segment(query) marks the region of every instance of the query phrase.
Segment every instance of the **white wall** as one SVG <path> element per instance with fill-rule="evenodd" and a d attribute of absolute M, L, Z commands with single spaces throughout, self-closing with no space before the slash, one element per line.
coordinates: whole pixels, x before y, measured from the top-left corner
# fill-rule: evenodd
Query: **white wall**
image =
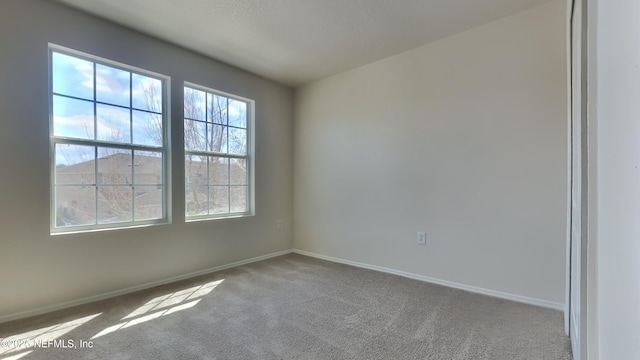
<path fill-rule="evenodd" d="M 565 1 L 555 1 L 413 50 L 311 84 L 296 91 L 294 177 L 294 242 L 297 249 L 524 297 L 562 308 L 565 280 L 566 174 L 567 157 Z M 416 231 L 427 231 L 428 246 L 416 246 Z"/>
<path fill-rule="evenodd" d="M 292 158 L 293 90 L 245 72 L 48 1 L 3 0 L 0 4 L 0 302 L 0 319 L 6 319 L 18 313 L 138 285 L 292 248 Z M 256 100 L 256 217 L 189 223 L 184 223 L 183 171 L 180 133 L 175 130 L 182 120 L 182 106 L 173 106 L 171 114 L 173 125 L 173 224 L 153 227 L 59 236 L 49 236 L 49 183 L 48 74 L 47 42 L 57 44 L 171 76 L 173 104 L 181 104 L 182 81 L 189 81 Z M 276 218 L 284 218 L 285 230 L 276 230 Z"/>
<path fill-rule="evenodd" d="M 597 132 L 597 146 L 596 151 L 597 177 L 589 181 L 596 182 L 597 190 L 597 280 L 597 313 L 599 359 L 640 359 L 640 65 L 640 3 L 636 0 L 605 0 L 592 5 L 590 11 L 596 13 L 596 21 L 589 24 L 597 32 L 597 88 L 597 127 L 589 130 Z M 592 75 L 596 69 L 591 69 Z"/>

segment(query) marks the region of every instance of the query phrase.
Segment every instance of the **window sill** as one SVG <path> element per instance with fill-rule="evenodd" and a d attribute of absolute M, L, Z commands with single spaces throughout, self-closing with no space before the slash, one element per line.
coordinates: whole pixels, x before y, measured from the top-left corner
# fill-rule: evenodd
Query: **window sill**
<path fill-rule="evenodd" d="M 155 226 L 168 225 L 172 223 L 168 221 L 163 221 L 161 222 L 157 222 L 138 224 L 133 224 L 119 226 L 99 228 L 82 229 L 56 230 L 51 230 L 50 235 L 53 236 L 67 235 L 82 234 L 100 232 L 119 230 L 124 230 L 142 228 L 151 227 Z"/>
<path fill-rule="evenodd" d="M 185 219 L 185 223 L 189 223 L 220 220 L 233 219 L 246 218 L 255 216 L 255 214 L 249 213 L 241 213 L 239 214 L 233 214 L 221 216 L 208 216 L 188 218 Z"/>

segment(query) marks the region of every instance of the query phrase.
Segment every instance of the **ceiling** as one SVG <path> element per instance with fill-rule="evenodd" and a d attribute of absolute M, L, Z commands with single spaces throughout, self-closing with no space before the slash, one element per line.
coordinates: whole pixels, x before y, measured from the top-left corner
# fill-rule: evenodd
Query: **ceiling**
<path fill-rule="evenodd" d="M 394 55 L 548 1 L 544 0 L 90 0 L 55 0 L 60 2 L 139 31 L 293 87 L 301 85 Z"/>

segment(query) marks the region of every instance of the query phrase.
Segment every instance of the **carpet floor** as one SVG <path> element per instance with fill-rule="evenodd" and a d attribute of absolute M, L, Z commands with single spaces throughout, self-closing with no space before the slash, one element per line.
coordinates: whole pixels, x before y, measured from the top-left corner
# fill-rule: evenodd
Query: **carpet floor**
<path fill-rule="evenodd" d="M 0 359 L 332 359 L 506 359 L 572 359 L 570 341 L 563 331 L 563 317 L 561 312 L 485 296 L 378 272 L 329 262 L 295 254 L 283 256 L 106 300 L 0 325 Z"/>

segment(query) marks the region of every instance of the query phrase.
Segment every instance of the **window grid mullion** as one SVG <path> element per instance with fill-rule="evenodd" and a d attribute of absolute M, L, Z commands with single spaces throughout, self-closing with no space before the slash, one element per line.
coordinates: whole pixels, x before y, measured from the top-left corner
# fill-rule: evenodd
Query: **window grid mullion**
<path fill-rule="evenodd" d="M 207 172 L 206 176 L 207 198 L 207 214 L 210 215 L 211 213 L 211 200 L 210 202 L 211 197 L 210 176 L 210 157 L 208 156 L 206 157 L 207 161 L 207 165 L 206 170 Z"/>
<path fill-rule="evenodd" d="M 52 92 L 53 97 L 54 96 L 62 97 L 74 100 L 85 101 L 94 103 L 100 105 L 105 105 L 129 110 L 130 109 L 141 112 L 152 114 L 162 115 L 162 113 L 146 109 L 142 109 L 131 106 L 126 106 L 97 100 L 93 100 L 85 98 L 54 92 Z M 198 120 L 195 119 L 185 118 L 191 120 Z"/>
<path fill-rule="evenodd" d="M 98 204 L 99 202 L 98 193 L 99 195 L 98 188 L 99 190 L 98 183 L 98 159 L 97 155 L 98 155 L 97 151 L 98 147 L 96 145 L 94 148 L 94 185 L 93 183 L 94 188 L 94 192 L 95 212 L 95 220 L 94 225 L 98 225 L 98 214 L 99 208 Z"/>
<path fill-rule="evenodd" d="M 227 213 L 231 213 L 231 190 L 230 192 L 231 176 L 230 168 L 231 160 L 229 159 L 227 159 L 227 192 L 228 204 L 228 208 Z"/>
<path fill-rule="evenodd" d="M 129 136 L 130 144 L 133 144 L 133 94 L 132 87 L 133 89 L 132 80 L 132 74 L 133 73 L 129 72 L 129 123 Z"/>
<path fill-rule="evenodd" d="M 250 156 L 246 155 L 241 155 L 231 154 L 219 153 L 215 152 L 201 151 L 185 150 L 185 155 L 191 155 L 208 156 L 223 157 L 231 159 L 244 159 L 248 160 Z"/>
<path fill-rule="evenodd" d="M 98 147 L 94 145 L 94 199 L 95 205 L 94 220 L 94 225 L 98 224 L 99 205 L 99 201 L 98 172 Z M 93 77 L 92 81 L 93 93 L 93 123 L 94 127 L 93 138 L 94 142 L 98 138 L 97 135 L 98 128 L 97 121 L 97 106 L 96 102 L 97 96 L 96 91 L 96 64 L 94 61 L 92 64 Z"/>
<path fill-rule="evenodd" d="M 135 166 L 138 165 L 134 162 L 135 160 L 135 150 L 134 150 L 132 151 L 131 152 L 131 202 L 132 219 L 135 223 L 135 186 L 136 182 L 135 175 Z"/>
<path fill-rule="evenodd" d="M 135 160 L 135 154 L 136 150 L 132 150 L 131 153 L 131 204 L 132 207 L 131 210 L 132 215 L 131 218 L 135 223 L 135 173 L 134 169 L 136 165 Z M 129 122 L 130 132 L 129 130 L 130 143 L 133 144 L 133 73 L 129 71 Z"/>
<path fill-rule="evenodd" d="M 93 146 L 109 148 L 115 149 L 130 150 L 134 150 L 152 152 L 158 152 L 164 155 L 166 151 L 164 148 L 154 147 L 142 145 L 132 145 L 120 143 L 113 143 L 101 141 L 96 141 L 81 139 L 53 136 L 52 139 L 56 144 L 81 145 L 84 146 Z"/>
<path fill-rule="evenodd" d="M 92 67 L 93 73 L 93 100 L 92 98 L 93 104 L 93 123 L 94 127 L 93 140 L 95 140 L 98 138 L 97 135 L 98 128 L 97 123 L 97 106 L 96 102 L 97 96 L 96 91 L 97 93 L 96 86 L 96 63 L 94 62 Z"/>
<path fill-rule="evenodd" d="M 229 101 L 228 96 L 226 99 L 225 97 L 226 107 L 226 111 L 225 118 L 226 118 L 222 127 L 223 131 L 223 136 L 227 137 L 226 138 L 226 151 L 225 151 L 228 155 L 229 151 L 229 126 L 228 128 L 229 122 Z M 230 200 L 230 191 L 229 193 L 229 202 Z M 229 206 L 229 210 L 230 212 L 230 208 Z"/>

